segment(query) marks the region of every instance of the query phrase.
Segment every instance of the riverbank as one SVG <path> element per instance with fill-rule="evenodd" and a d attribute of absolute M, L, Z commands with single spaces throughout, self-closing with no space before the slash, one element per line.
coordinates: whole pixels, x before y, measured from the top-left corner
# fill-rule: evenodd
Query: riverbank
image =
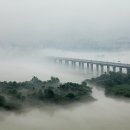
<path fill-rule="evenodd" d="M 130 98 L 130 75 L 126 74 L 124 74 L 117 72 L 111 72 L 109 73 L 110 74 L 106 73 L 96 78 L 92 78 L 91 80 L 86 80 L 86 82 L 88 82 L 104 88 L 105 88 L 105 95 L 110 96 L 123 97 Z"/>

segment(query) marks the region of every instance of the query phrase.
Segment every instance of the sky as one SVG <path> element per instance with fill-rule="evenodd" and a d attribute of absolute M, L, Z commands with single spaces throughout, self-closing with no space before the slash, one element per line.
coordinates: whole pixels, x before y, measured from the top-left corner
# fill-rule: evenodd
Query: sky
<path fill-rule="evenodd" d="M 130 29 L 130 7 L 129 9 L 130 1 L 128 0 L 24 0 L 20 1 L 16 0 L 0 0 L 0 43 L 1 45 L 5 44 L 10 45 L 27 45 L 31 46 L 32 45 L 46 47 L 52 47 L 65 48 L 70 46 L 72 49 L 75 45 L 79 48 L 87 48 L 86 45 L 88 44 L 93 46 L 96 44 L 103 44 L 109 46 L 106 44 L 124 44 L 130 45 L 130 35 L 129 37 Z"/>
<path fill-rule="evenodd" d="M 41 77 L 47 77 L 42 74 L 48 75 L 47 78 L 54 75 L 61 77 L 62 73 L 52 74 L 54 68 L 56 67 L 52 67 L 52 71 L 50 71 L 50 65 L 48 70 L 48 64 L 44 65 L 44 70 L 43 67 L 43 63 L 42 61 L 44 56 L 56 56 L 71 57 L 89 59 L 93 59 L 107 61 L 121 61 L 127 63 L 129 58 L 129 53 L 117 53 L 119 54 L 111 53 L 109 59 L 107 54 L 101 52 L 101 50 L 114 50 L 118 51 L 117 47 L 126 49 L 130 50 L 130 25 L 129 27 L 130 19 L 130 7 L 129 9 L 130 1 L 128 0 L 66 0 L 20 0 L 22 1 L 14 0 L 0 0 L 0 59 L 1 63 L 0 70 L 1 75 L 0 78 L 3 80 L 23 80 L 30 79 L 31 76 L 34 75 Z M 99 50 L 100 53 L 88 53 L 87 54 L 88 50 Z M 126 56 L 126 58 L 122 58 L 122 54 Z M 69 77 L 68 75 L 65 77 Z"/>

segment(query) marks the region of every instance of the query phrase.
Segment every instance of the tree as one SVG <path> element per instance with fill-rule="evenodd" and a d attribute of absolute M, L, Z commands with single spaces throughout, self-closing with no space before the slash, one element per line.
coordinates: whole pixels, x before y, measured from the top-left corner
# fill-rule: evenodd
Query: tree
<path fill-rule="evenodd" d="M 39 89 L 38 93 L 38 97 L 41 101 L 42 100 L 44 99 L 44 95 L 41 89 L 40 91 Z"/>
<path fill-rule="evenodd" d="M 48 98 L 54 98 L 54 94 L 55 95 L 53 91 L 54 90 L 49 89 L 45 89 L 44 94 L 45 92 L 45 97 Z"/>
<path fill-rule="evenodd" d="M 0 95 L 0 107 L 3 107 L 4 106 L 6 101 L 5 102 L 5 97 Z"/>
<path fill-rule="evenodd" d="M 41 82 L 35 75 L 31 80 L 31 82 L 35 84 L 36 83 L 41 83 Z"/>
<path fill-rule="evenodd" d="M 76 96 L 72 93 L 70 93 L 65 96 L 70 99 L 74 99 L 75 97 Z"/>
<path fill-rule="evenodd" d="M 83 81 L 81 84 L 81 85 L 86 87 L 87 86 L 87 82 Z"/>
<path fill-rule="evenodd" d="M 55 83 L 59 83 L 61 81 L 59 79 L 55 77 L 51 77 L 51 81 Z"/>

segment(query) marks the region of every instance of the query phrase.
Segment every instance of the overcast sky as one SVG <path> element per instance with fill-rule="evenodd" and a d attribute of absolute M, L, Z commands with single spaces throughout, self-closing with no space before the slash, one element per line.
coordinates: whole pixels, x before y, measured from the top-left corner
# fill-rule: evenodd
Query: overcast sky
<path fill-rule="evenodd" d="M 129 41 L 130 37 L 130 0 L 0 0 L 0 44 L 5 43 L 12 44 L 10 43 L 21 44 L 49 44 L 68 45 L 76 43 L 79 44 L 82 40 L 86 45 L 90 40 L 94 41 L 121 40 Z"/>

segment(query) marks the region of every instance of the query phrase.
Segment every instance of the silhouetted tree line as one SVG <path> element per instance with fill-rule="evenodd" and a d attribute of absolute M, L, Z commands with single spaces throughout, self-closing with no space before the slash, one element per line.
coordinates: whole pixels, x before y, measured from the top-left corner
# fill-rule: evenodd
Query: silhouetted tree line
<path fill-rule="evenodd" d="M 60 104 L 69 103 L 77 101 L 80 101 L 81 99 L 85 99 L 88 101 L 93 100 L 92 96 L 91 95 L 92 91 L 90 87 L 89 88 L 85 82 L 83 82 L 80 84 L 69 82 L 62 84 L 58 78 L 53 77 L 52 76 L 50 80 L 46 81 L 42 81 L 38 79 L 38 78 L 34 76 L 30 81 L 20 82 L 9 82 L 3 81 L 5 82 L 0 82 L 0 107 L 1 109 L 10 110 L 17 110 L 27 105 L 33 106 L 37 105 L 41 105 L 44 103 L 49 103 Z"/>
<path fill-rule="evenodd" d="M 88 82 L 93 83 L 99 86 L 101 86 L 105 88 L 105 94 L 109 96 L 113 95 L 114 96 L 118 96 L 129 97 L 130 99 L 130 74 L 125 74 L 117 72 L 109 72 L 111 73 L 106 73 L 102 75 L 101 76 L 96 78 L 92 78 L 91 80 L 87 80 Z"/>

